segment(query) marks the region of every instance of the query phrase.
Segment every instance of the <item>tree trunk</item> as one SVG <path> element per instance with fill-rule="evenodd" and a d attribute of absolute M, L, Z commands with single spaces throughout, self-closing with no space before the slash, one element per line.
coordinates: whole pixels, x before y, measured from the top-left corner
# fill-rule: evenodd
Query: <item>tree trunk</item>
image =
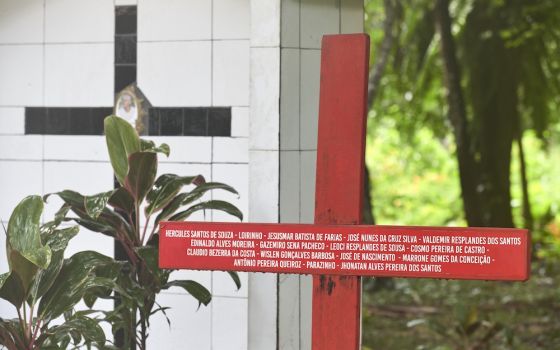
<path fill-rule="evenodd" d="M 461 85 L 461 74 L 457 58 L 454 40 L 451 29 L 452 24 L 449 12 L 449 0 L 437 0 L 435 9 L 436 27 L 441 37 L 441 54 L 444 65 L 444 76 L 449 108 L 448 117 L 453 129 L 455 139 L 460 178 L 460 185 L 466 218 L 469 226 L 483 226 L 484 222 L 478 195 L 478 165 L 472 152 L 472 144 L 466 112 L 466 108 Z"/>
<path fill-rule="evenodd" d="M 396 5 L 393 0 L 384 0 L 385 17 L 383 26 L 384 30 L 384 36 L 379 48 L 377 57 L 374 65 L 371 69 L 368 81 L 368 106 L 370 110 L 375 102 L 375 98 L 379 89 L 380 82 L 393 47 L 395 38 L 394 29 L 396 14 Z"/>
<path fill-rule="evenodd" d="M 511 209 L 510 178 L 511 153 L 514 137 L 516 123 L 519 119 L 517 90 L 518 86 L 517 75 L 518 61 L 516 49 L 507 48 L 501 36 L 501 31 L 509 25 L 500 14 L 505 8 L 493 6 L 486 2 L 476 2 L 467 19 L 465 28 L 466 50 L 466 62 L 469 72 L 469 89 L 474 117 L 474 125 L 477 130 L 477 150 L 480 158 L 481 190 L 481 206 L 484 211 L 484 226 L 514 227 Z"/>
<path fill-rule="evenodd" d="M 387 64 L 390 53 L 394 44 L 395 35 L 394 34 L 394 25 L 396 17 L 396 5 L 394 0 L 384 0 L 385 18 L 383 26 L 384 28 L 384 36 L 378 51 L 379 53 L 374 65 L 371 69 L 368 81 L 368 109 L 369 111 L 372 107 L 379 88 L 381 78 Z M 375 220 L 373 212 L 373 206 L 371 194 L 371 186 L 369 172 L 366 164 L 364 171 L 364 193 L 363 198 L 364 202 L 363 209 L 364 213 L 363 218 L 364 224 L 374 224 Z"/>
<path fill-rule="evenodd" d="M 522 194 L 522 212 L 524 223 L 524 227 L 530 230 L 534 227 L 534 219 L 532 213 L 531 207 L 530 198 L 528 187 L 528 182 L 526 170 L 526 164 L 525 160 L 523 144 L 522 140 L 522 136 L 520 133 L 517 138 L 518 151 L 519 155 L 520 169 L 521 180 Z"/>

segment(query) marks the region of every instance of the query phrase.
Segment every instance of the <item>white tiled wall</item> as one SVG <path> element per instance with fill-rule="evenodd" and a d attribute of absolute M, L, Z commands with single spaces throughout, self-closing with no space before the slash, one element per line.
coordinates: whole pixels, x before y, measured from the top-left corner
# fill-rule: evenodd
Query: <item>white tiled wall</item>
<path fill-rule="evenodd" d="M 0 43 L 0 84 L 0 106 L 34 106 L 41 105 L 43 101 L 43 46 L 35 44 L 26 44 L 18 45 L 4 44 Z"/>
<path fill-rule="evenodd" d="M 0 135 L 20 135 L 24 134 L 24 117 L 25 109 L 22 107 L 0 107 Z"/>
<path fill-rule="evenodd" d="M 251 221 L 279 222 L 311 222 L 313 217 L 320 41 L 322 34 L 362 31 L 362 0 L 0 0 L 0 196 L 0 220 L 4 221 L 22 196 L 32 193 L 40 194 L 69 187 L 89 193 L 112 187 L 112 177 L 102 137 L 68 136 L 23 136 L 24 107 L 37 106 L 61 107 L 66 106 L 107 107 L 113 104 L 113 76 L 114 6 L 138 5 L 138 84 L 153 105 L 159 107 L 232 106 L 232 138 L 192 137 L 152 137 L 156 143 L 166 142 L 171 146 L 172 156 L 161 159 L 159 171 L 186 174 L 202 173 L 207 179 L 234 185 L 240 193 L 239 197 L 226 193 L 215 193 L 210 198 L 232 200 Z M 202 283 L 215 294 L 214 302 L 197 310 L 195 299 L 176 289 L 160 294 L 159 302 L 173 307 L 168 313 L 172 323 L 170 328 L 162 314 L 153 319 L 149 341 L 151 348 L 234 349 L 267 350 L 277 349 L 310 349 L 311 287 L 309 278 L 268 274 L 241 274 L 243 286 L 238 292 L 227 274 L 219 272 L 179 271 L 172 274 L 178 278 L 191 278 Z M 96 238 L 84 230 L 69 250 L 74 251 L 87 247 L 110 253 L 111 241 Z M 193 218 L 197 220 L 230 220 L 226 215 L 197 213 Z M 0 304 L 0 316 L 8 315 L 4 304 Z"/>
<path fill-rule="evenodd" d="M 314 222 L 316 156 L 320 76 L 320 51 L 322 35 L 329 34 L 363 32 L 363 0 L 282 0 L 281 63 L 280 132 L 280 218 L 281 222 L 295 222 L 310 223 Z M 282 275 L 279 279 L 279 348 L 284 350 L 304 350 L 311 349 L 311 311 L 312 279 L 308 276 Z"/>
<path fill-rule="evenodd" d="M 159 173 L 202 174 L 208 180 L 228 183 L 239 191 L 239 196 L 218 191 L 203 198 L 228 200 L 238 206 L 247 218 L 249 206 L 249 81 L 251 16 L 249 0 L 0 0 L 0 197 L 0 220 L 6 223 L 13 208 L 25 195 L 46 193 L 71 188 L 88 195 L 113 188 L 113 178 L 103 136 L 24 135 L 25 107 L 111 107 L 114 99 L 114 64 L 115 6 L 138 5 L 138 32 L 137 83 L 154 107 L 232 106 L 232 137 L 149 137 L 157 143 L 167 142 L 171 148 L 170 158 L 160 157 Z M 228 274 L 221 272 L 195 271 L 179 271 L 172 273 L 174 278 L 195 279 L 213 292 L 215 300 L 207 307 L 199 307 L 193 298 L 178 288 L 161 293 L 158 302 L 173 308 L 167 312 L 172 323 L 170 328 L 161 313 L 152 320 L 149 341 L 151 348 L 184 349 L 248 349 L 248 275 L 241 273 L 242 287 L 238 292 Z M 67 252 L 72 253 L 86 249 L 94 249 L 109 255 L 113 252 L 113 240 L 83 229 L 71 243 Z M 231 215 L 199 212 L 191 217 L 195 220 L 232 220 Z M 49 220 L 61 202 L 51 196 L 44 217 Z M 0 317 L 13 316 L 10 306 L 0 302 Z M 4 248 L 0 252 L 0 273 L 6 271 Z M 4 235 L 0 234 L 0 247 L 4 247 Z"/>
<path fill-rule="evenodd" d="M 45 45 L 44 88 L 45 106 L 111 106 L 113 102 L 113 57 L 114 43 L 88 43 L 86 44 L 51 44 Z"/>
<path fill-rule="evenodd" d="M 163 41 L 208 40 L 212 39 L 212 1 L 186 0 L 139 0 L 138 9 L 138 39 L 140 42 L 149 41 Z M 233 22 L 237 19 L 231 19 Z"/>
<path fill-rule="evenodd" d="M 114 22 L 113 18 L 114 6 L 113 0 L 49 0 L 44 2 L 45 10 L 45 43 L 76 43 L 99 42 L 113 42 L 114 38 Z"/>
<path fill-rule="evenodd" d="M 138 42 L 138 84 L 153 105 L 161 107 L 172 106 L 211 106 L 212 91 L 211 86 L 211 69 L 212 45 L 210 41 L 158 41 L 154 42 Z M 139 30 L 143 27 L 140 19 Z"/>
<path fill-rule="evenodd" d="M 247 106 L 249 102 L 249 40 L 222 40 L 213 42 L 213 69 L 212 84 L 213 104 L 217 106 Z"/>

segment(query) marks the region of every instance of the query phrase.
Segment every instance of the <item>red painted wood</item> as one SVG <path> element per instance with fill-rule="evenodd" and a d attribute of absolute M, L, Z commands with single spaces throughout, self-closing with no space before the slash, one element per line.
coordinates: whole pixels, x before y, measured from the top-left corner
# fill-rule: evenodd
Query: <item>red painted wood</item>
<path fill-rule="evenodd" d="M 160 267 L 174 269 L 203 269 L 233 271 L 342 275 L 347 276 L 381 276 L 429 278 L 495 280 L 527 280 L 530 259 L 528 231 L 519 229 L 423 227 L 343 225 L 275 224 L 239 223 L 176 222 L 161 223 L 160 240 Z"/>
<path fill-rule="evenodd" d="M 369 37 L 363 34 L 324 36 L 322 42 L 321 69 L 316 185 L 315 224 L 360 224 L 362 217 L 362 200 L 364 164 L 366 117 L 367 81 L 369 69 Z M 360 348 L 361 313 L 361 277 L 322 275 L 313 278 L 312 334 L 312 350 L 355 350 Z"/>

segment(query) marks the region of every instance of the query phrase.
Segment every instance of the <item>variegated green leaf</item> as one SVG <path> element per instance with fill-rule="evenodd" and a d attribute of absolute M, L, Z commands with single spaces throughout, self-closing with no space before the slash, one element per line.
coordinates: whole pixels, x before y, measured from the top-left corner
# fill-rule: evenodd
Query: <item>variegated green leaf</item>
<path fill-rule="evenodd" d="M 141 203 L 144 199 L 149 190 L 153 187 L 157 171 L 157 155 L 152 152 L 138 152 L 130 155 L 129 160 L 129 170 L 125 180 L 125 184 L 124 186 L 134 198 L 137 204 Z"/>
<path fill-rule="evenodd" d="M 115 190 L 100 193 L 90 196 L 84 196 L 84 205 L 87 213 L 92 219 L 97 219 L 106 207 Z"/>
<path fill-rule="evenodd" d="M 124 186 L 124 181 L 129 169 L 128 157 L 132 154 L 141 150 L 140 140 L 136 131 L 128 122 L 121 118 L 116 116 L 110 116 L 104 119 L 104 127 L 108 152 L 115 175 L 120 184 Z"/>
<path fill-rule="evenodd" d="M 27 292 L 38 269 L 45 269 L 49 265 L 51 257 L 51 251 L 49 247 L 42 245 L 40 231 L 40 220 L 43 209 L 43 201 L 40 196 L 30 196 L 23 199 L 13 211 L 8 224 L 7 235 L 7 246 L 8 260 L 11 271 L 17 273 L 22 283 L 24 291 Z"/>
<path fill-rule="evenodd" d="M 209 200 L 195 205 L 170 217 L 168 221 L 183 221 L 191 215 L 196 212 L 202 210 L 219 210 L 227 213 L 236 217 L 241 221 L 243 220 L 243 214 L 238 208 L 231 204 L 227 202 L 219 200 Z"/>
<path fill-rule="evenodd" d="M 167 144 L 163 143 L 159 146 L 156 146 L 154 142 L 150 140 L 140 139 L 141 145 L 141 151 L 161 153 L 169 157 L 170 153 L 170 148 Z"/>

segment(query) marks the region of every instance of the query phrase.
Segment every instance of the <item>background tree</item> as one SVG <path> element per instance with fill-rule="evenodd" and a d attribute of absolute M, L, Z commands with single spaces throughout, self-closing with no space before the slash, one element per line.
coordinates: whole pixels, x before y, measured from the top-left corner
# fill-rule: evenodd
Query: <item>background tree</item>
<path fill-rule="evenodd" d="M 374 64 L 372 74 L 380 82 L 374 90 L 372 129 L 384 118 L 391 118 L 399 132 L 412 140 L 419 127 L 428 126 L 437 138 L 443 141 L 453 136 L 457 161 L 461 194 L 466 221 L 472 226 L 513 226 L 511 187 L 510 182 L 512 146 L 516 140 L 521 164 L 524 227 L 533 227 L 522 138 L 524 130 L 532 129 L 545 141 L 551 137 L 547 130 L 556 119 L 550 117 L 558 105 L 559 85 L 557 50 L 560 36 L 557 27 L 560 11 L 560 2 L 554 1 L 505 0 L 501 1 L 465 0 L 451 1 L 447 0 L 429 1 L 399 1 L 395 32 L 395 43 L 387 56 L 382 49 L 374 59 L 387 64 L 385 75 L 381 78 Z M 374 41 L 373 47 L 386 47 L 386 30 L 375 21 L 392 12 L 390 2 L 370 1 L 366 23 Z"/>

